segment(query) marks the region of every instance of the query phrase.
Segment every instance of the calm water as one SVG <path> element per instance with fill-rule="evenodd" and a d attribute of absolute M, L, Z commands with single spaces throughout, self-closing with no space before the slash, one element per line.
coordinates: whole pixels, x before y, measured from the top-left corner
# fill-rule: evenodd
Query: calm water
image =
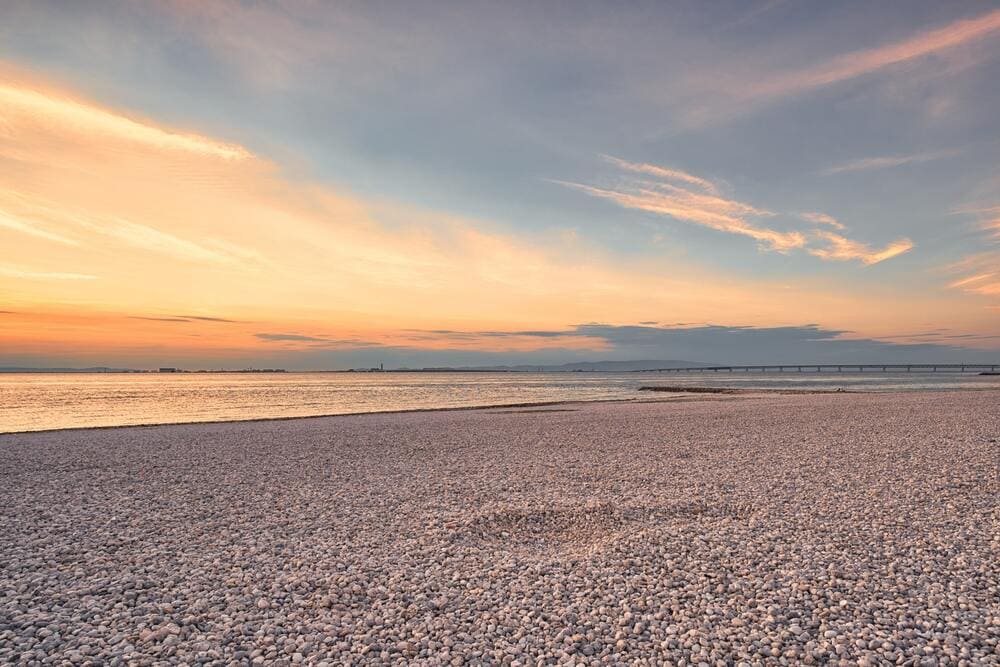
<path fill-rule="evenodd" d="M 910 390 L 945 390 L 980 387 L 1000 388 L 1000 376 L 951 373 L 734 374 L 584 373 L 385 373 L 185 374 L 0 374 L 0 432 L 39 430 L 70 427 L 189 422 L 299 416 L 573 400 L 638 399 L 662 398 L 663 394 L 638 394 L 640 385 L 722 386 L 746 388 L 843 389 L 875 391 Z"/>

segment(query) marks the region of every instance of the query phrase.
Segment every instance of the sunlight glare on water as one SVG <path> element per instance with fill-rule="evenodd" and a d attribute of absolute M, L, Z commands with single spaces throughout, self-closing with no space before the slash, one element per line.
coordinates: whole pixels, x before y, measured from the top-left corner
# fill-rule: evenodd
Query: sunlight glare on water
<path fill-rule="evenodd" d="M 639 388 L 648 385 L 733 387 L 747 389 L 836 389 L 872 391 L 915 390 L 942 390 L 1000 386 L 1000 377 L 953 373 L 680 373 L 386 373 L 189 373 L 167 374 L 70 373 L 0 374 L 0 432 L 39 430 L 61 428 L 234 420 L 564 401 L 663 399 L 663 394 L 639 394 Z"/>

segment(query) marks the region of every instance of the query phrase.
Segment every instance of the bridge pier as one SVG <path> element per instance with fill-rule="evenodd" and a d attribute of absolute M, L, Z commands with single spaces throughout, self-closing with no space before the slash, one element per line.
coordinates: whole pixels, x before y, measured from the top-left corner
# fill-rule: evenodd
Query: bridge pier
<path fill-rule="evenodd" d="M 714 373 L 725 372 L 762 373 L 807 372 L 824 373 L 828 371 L 841 373 L 848 372 L 864 373 L 871 372 L 904 372 L 911 373 L 916 371 L 925 372 L 969 372 L 982 371 L 995 372 L 1000 368 L 1000 364 L 967 364 L 963 363 L 949 364 L 842 364 L 790 364 L 731 366 L 709 366 L 685 368 L 668 368 L 648 369 L 654 372 L 667 373 L 705 373 L 710 371 Z"/>

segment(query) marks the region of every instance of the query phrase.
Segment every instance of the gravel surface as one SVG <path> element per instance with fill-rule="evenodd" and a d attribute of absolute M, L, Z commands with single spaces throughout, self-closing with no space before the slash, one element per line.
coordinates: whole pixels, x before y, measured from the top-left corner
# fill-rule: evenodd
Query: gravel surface
<path fill-rule="evenodd" d="M 570 405 L 540 409 L 461 411 L 0 435 L 0 663 L 87 664 L 247 663 L 536 664 L 567 662 L 598 664 L 1000 664 L 1000 393 L 984 392 L 707 397 L 681 402 Z"/>

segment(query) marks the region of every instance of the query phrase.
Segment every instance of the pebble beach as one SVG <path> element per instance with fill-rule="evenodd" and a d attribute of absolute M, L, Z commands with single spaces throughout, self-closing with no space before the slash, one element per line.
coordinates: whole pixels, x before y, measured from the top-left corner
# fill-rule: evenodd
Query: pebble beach
<path fill-rule="evenodd" d="M 970 665 L 1000 665 L 1000 391 L 908 393 L 700 395 L 660 400 L 65 431 L 0 435 L 0 663 L 32 665 L 301 664 L 377 664 Z"/>

